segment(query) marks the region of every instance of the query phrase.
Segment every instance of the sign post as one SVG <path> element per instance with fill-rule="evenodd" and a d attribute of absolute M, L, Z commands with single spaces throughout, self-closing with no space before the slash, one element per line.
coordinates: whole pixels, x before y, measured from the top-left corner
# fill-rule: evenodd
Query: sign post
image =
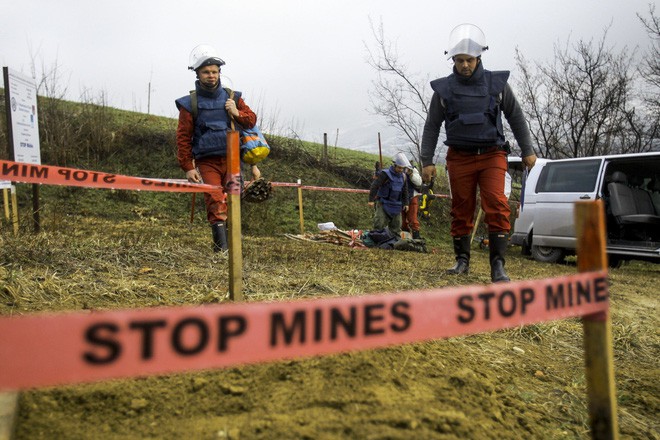
<path fill-rule="evenodd" d="M 3 70 L 3 76 L 5 87 L 5 94 L 8 140 L 8 158 L 13 161 L 31 164 L 41 164 L 36 87 L 32 78 L 12 70 L 5 66 Z M 34 184 L 32 188 L 33 204 L 33 217 L 35 233 L 40 230 L 39 186 Z M 18 220 L 14 219 L 15 225 Z"/>

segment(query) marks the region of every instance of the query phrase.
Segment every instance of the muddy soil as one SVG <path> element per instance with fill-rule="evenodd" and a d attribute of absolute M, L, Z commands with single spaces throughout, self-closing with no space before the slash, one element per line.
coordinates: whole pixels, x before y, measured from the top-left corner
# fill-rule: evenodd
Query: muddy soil
<path fill-rule="evenodd" d="M 589 439 L 581 324 L 577 318 L 488 333 L 366 351 L 217 370 L 24 391 L 20 395 L 15 439 L 529 439 Z M 226 294 L 226 262 L 199 243 L 174 242 L 161 235 L 148 236 L 147 225 L 108 225 L 101 232 L 52 234 L 35 242 L 4 240 L 0 270 L 0 311 L 3 315 L 55 310 L 99 309 L 223 302 Z M 326 244 L 306 244 L 282 238 L 244 238 L 245 293 L 248 301 L 370 294 L 387 291 L 488 283 L 488 253 L 475 249 L 471 275 L 457 278 L 443 275 L 453 260 L 450 250 L 439 245 L 429 255 L 376 250 L 358 251 Z M 632 263 L 610 272 L 616 376 L 621 439 L 660 439 L 660 344 L 657 284 L 660 279 L 660 265 Z M 546 265 L 527 260 L 512 250 L 506 266 L 512 279 L 552 277 L 576 272 L 575 264 Z"/>

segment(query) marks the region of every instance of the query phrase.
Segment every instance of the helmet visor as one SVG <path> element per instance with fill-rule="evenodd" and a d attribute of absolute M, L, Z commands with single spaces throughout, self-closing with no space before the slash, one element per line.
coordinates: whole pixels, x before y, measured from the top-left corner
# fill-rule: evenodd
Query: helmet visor
<path fill-rule="evenodd" d="M 446 52 L 449 59 L 456 55 L 464 54 L 476 57 L 480 56 L 482 52 L 488 49 L 486 43 L 485 36 L 481 29 L 475 25 L 466 23 L 455 27 L 450 34 L 449 39 L 449 50 Z"/>
<path fill-rule="evenodd" d="M 189 59 L 189 64 L 188 68 L 191 70 L 196 70 L 201 67 L 209 65 L 216 65 L 220 67 L 226 63 L 217 55 L 216 49 L 209 45 L 203 44 L 194 48 L 191 53 Z"/>
<path fill-rule="evenodd" d="M 395 155 L 393 159 L 393 163 L 398 166 L 406 168 L 412 168 L 411 164 L 407 158 L 403 153 L 400 152 Z"/>

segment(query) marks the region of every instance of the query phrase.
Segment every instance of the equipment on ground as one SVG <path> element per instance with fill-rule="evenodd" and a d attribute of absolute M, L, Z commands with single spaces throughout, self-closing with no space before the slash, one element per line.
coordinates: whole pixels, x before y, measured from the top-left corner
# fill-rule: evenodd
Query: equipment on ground
<path fill-rule="evenodd" d="M 241 199 L 253 203 L 260 203 L 266 201 L 270 196 L 272 192 L 272 184 L 264 178 L 259 178 L 249 183 L 243 190 L 241 195 Z"/>

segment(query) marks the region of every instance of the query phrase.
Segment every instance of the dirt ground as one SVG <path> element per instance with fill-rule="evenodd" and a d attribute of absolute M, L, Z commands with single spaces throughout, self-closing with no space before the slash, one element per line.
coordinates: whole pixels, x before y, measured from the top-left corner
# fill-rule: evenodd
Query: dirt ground
<path fill-rule="evenodd" d="M 20 395 L 15 439 L 512 439 L 589 439 L 581 323 L 575 318 L 490 333 L 359 352 L 201 372 L 23 391 Z M 184 236 L 176 225 L 160 225 L 157 233 L 149 222 L 117 223 L 81 219 L 75 228 L 23 238 L 3 236 L 0 254 L 0 315 L 19 314 L 53 310 L 107 309 L 180 304 L 202 304 L 226 301 L 226 261 L 209 251 L 205 226 Z M 471 275 L 451 278 L 443 272 L 454 260 L 448 248 L 432 246 L 434 253 L 424 254 L 377 250 L 356 250 L 328 244 L 307 244 L 280 237 L 264 238 L 244 237 L 244 284 L 247 301 L 255 301 L 370 294 L 388 291 L 489 283 L 487 253 L 475 248 Z M 660 343 L 657 286 L 660 275 L 660 265 L 635 262 L 609 272 L 620 430 L 624 439 L 660 439 Z M 576 272 L 575 264 L 545 265 L 525 259 L 512 247 L 506 268 L 513 279 L 552 277 Z"/>

